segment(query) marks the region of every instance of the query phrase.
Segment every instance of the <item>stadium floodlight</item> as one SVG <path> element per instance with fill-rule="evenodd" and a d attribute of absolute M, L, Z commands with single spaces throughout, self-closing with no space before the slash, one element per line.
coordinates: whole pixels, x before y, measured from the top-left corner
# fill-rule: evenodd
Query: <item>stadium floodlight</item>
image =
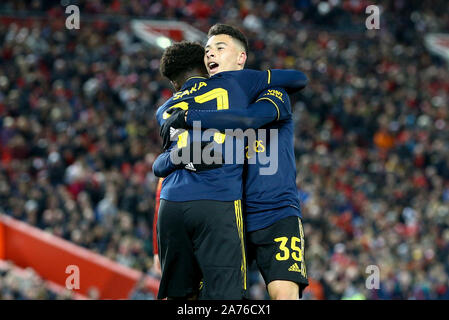
<path fill-rule="evenodd" d="M 169 21 L 149 20 L 144 20 L 136 19 L 131 22 L 131 27 L 136 36 L 147 43 L 162 49 L 164 49 L 171 45 L 172 43 L 184 40 L 202 42 L 206 39 L 206 34 L 195 28 L 183 22 L 167 20 Z"/>
<path fill-rule="evenodd" d="M 156 44 L 160 47 L 164 49 L 171 45 L 172 43 L 172 41 L 168 38 L 164 36 L 161 36 L 156 39 Z"/>
<path fill-rule="evenodd" d="M 438 55 L 443 58 L 449 63 L 449 34 L 437 33 L 430 33 L 425 36 L 424 41 L 426 46 L 429 51 L 433 53 Z"/>

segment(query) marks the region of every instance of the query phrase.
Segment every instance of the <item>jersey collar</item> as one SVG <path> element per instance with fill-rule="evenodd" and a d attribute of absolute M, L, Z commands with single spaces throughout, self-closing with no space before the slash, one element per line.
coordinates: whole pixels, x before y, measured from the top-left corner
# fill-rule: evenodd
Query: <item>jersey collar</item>
<path fill-rule="evenodd" d="M 189 78 L 188 78 L 182 87 L 180 91 L 182 91 L 186 89 L 187 88 L 191 87 L 196 83 L 209 79 L 201 76 L 194 76 Z"/>

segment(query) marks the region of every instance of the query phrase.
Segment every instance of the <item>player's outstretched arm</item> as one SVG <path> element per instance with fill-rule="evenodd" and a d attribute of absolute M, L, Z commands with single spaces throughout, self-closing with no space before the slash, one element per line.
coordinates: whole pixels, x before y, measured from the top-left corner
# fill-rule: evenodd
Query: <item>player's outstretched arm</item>
<path fill-rule="evenodd" d="M 286 89 L 288 93 L 293 93 L 301 90 L 307 86 L 308 80 L 307 76 L 303 72 L 296 70 L 290 69 L 286 70 L 276 69 L 268 70 L 271 74 L 270 84 L 274 87 L 282 87 Z"/>
<path fill-rule="evenodd" d="M 249 128 L 257 129 L 275 120 L 286 120 L 291 118 L 291 111 L 288 94 L 281 87 L 274 89 L 268 89 L 260 94 L 255 103 L 250 105 L 245 109 L 209 110 L 190 109 L 187 114 L 187 119 L 184 128 L 192 127 L 194 121 L 201 121 L 201 128 L 214 128 L 219 130 L 232 129 L 240 129 L 245 130 Z"/>
<path fill-rule="evenodd" d="M 246 109 L 218 110 L 190 110 L 187 115 L 187 127 L 192 127 L 194 121 L 200 121 L 202 128 L 214 128 L 220 130 L 231 129 L 235 129 L 239 128 L 243 130 L 250 128 L 258 128 L 276 119 L 277 117 L 277 113 L 272 104 L 267 101 L 260 101 L 262 102 L 255 103 L 251 105 Z"/>
<path fill-rule="evenodd" d="M 294 93 L 299 91 L 307 85 L 308 79 L 306 75 L 301 71 L 290 69 L 285 70 L 277 69 L 262 71 L 247 69 L 244 70 L 236 71 L 223 72 L 219 75 L 225 79 L 227 78 L 233 81 L 237 81 L 242 89 L 247 95 L 250 101 L 251 101 L 260 94 L 259 93 L 267 89 L 278 87 L 286 88 L 287 93 Z"/>

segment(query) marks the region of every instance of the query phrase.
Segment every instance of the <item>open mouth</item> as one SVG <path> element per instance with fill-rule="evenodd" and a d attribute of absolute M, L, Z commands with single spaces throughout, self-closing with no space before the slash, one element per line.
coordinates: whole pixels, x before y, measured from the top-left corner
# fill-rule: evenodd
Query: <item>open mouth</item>
<path fill-rule="evenodd" d="M 219 66 L 220 65 L 214 62 L 210 62 L 209 64 L 208 62 L 209 73 L 212 74 L 216 72 L 217 72 Z"/>

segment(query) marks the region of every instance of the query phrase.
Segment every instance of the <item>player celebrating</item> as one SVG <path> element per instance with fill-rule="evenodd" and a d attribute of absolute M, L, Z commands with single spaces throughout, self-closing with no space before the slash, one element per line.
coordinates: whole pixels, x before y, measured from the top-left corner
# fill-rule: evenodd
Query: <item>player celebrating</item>
<path fill-rule="evenodd" d="M 176 170 L 163 180 L 160 198 L 160 206 L 158 216 L 158 240 L 162 274 L 158 298 L 195 298 L 198 292 L 198 284 L 203 278 L 204 286 L 200 293 L 201 299 L 242 299 L 246 290 L 246 262 L 241 204 L 242 192 L 242 164 L 229 164 L 208 166 L 201 163 L 188 163 L 185 170 Z M 184 42 L 172 45 L 165 52 L 161 61 L 161 73 L 169 78 L 178 92 L 157 110 L 156 117 L 161 126 L 171 116 L 171 112 L 177 109 L 189 109 L 225 110 L 232 107 L 243 109 L 262 91 L 270 87 L 282 86 L 298 89 L 304 87 L 305 77 L 301 72 L 292 70 L 257 71 L 252 70 L 224 73 L 207 80 L 207 71 L 203 63 L 204 49 L 198 44 Z M 190 130 L 180 134 L 178 141 L 172 144 L 171 153 L 188 149 L 194 157 L 195 143 L 195 134 Z M 275 106 L 270 102 L 265 100 L 258 103 L 263 107 L 273 110 Z M 246 58 L 246 53 L 233 63 L 243 65 Z M 284 117 L 283 110 L 276 110 L 278 117 Z M 239 44 L 227 43 L 230 48 Z M 171 169 L 181 168 L 172 164 Z"/>
<path fill-rule="evenodd" d="M 256 163 L 247 166 L 245 184 L 245 205 L 248 247 L 248 256 L 255 259 L 267 285 L 268 292 L 272 299 L 298 299 L 302 294 L 303 289 L 308 285 L 304 256 L 304 238 L 301 220 L 301 211 L 296 186 L 296 169 L 293 142 L 293 123 L 291 118 L 269 124 L 265 129 L 278 129 L 278 171 L 272 175 L 260 175 L 260 170 L 263 166 L 257 157 Z M 209 39 L 206 46 L 205 63 L 211 76 L 227 70 L 226 62 L 238 58 L 241 53 L 230 50 L 226 51 L 226 44 L 230 42 L 230 37 L 240 39 L 241 35 L 234 28 L 224 25 L 214 25 L 209 32 Z M 187 123 L 183 123 L 184 113 L 178 115 L 166 124 L 176 123 L 180 127 L 187 127 L 192 125 L 193 121 L 201 121 L 202 128 L 215 128 L 219 129 L 234 128 L 240 128 L 245 129 L 249 122 L 242 117 L 221 117 L 219 112 L 215 111 L 189 110 L 187 117 Z M 289 98 L 282 90 L 271 90 L 259 98 L 269 100 L 282 108 L 291 109 Z M 267 152 L 271 151 L 269 139 L 256 141 Z M 254 153 L 260 152 L 254 145 Z"/>

